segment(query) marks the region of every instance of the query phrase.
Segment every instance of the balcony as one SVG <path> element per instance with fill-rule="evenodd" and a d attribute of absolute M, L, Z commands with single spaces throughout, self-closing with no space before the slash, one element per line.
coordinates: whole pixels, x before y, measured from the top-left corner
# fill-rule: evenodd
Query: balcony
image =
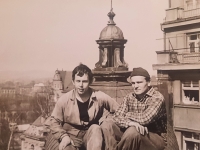
<path fill-rule="evenodd" d="M 181 52 L 177 50 L 175 51 L 170 50 L 166 50 L 164 51 L 156 51 L 157 55 L 157 64 L 153 64 L 153 68 L 154 70 L 158 70 L 162 71 L 163 70 L 167 71 L 172 70 L 178 71 L 176 70 L 199 70 L 200 68 L 200 52 L 188 52 L 190 51 Z M 193 102 L 190 104 L 194 104 Z M 184 48 L 183 50 L 185 50 Z"/>
<path fill-rule="evenodd" d="M 178 7 L 176 8 L 171 8 L 166 10 L 166 15 L 165 22 L 179 20 L 177 19 L 182 19 L 183 17 L 183 10 L 185 9 Z"/>
<path fill-rule="evenodd" d="M 188 10 L 184 10 L 184 8 L 176 7 L 178 8 L 171 8 L 166 10 L 166 17 L 164 21 L 165 22 L 173 21 L 182 20 L 188 18 L 199 16 L 200 16 L 200 8 L 192 9 Z"/>
<path fill-rule="evenodd" d="M 195 8 L 197 9 L 185 10 L 183 12 L 184 15 L 183 18 L 186 18 L 198 16 L 200 15 L 200 8 Z"/>
<path fill-rule="evenodd" d="M 187 53 L 179 53 L 177 54 L 177 58 L 180 63 L 200 63 L 200 52 L 195 52 L 191 53 L 189 52 Z"/>
<path fill-rule="evenodd" d="M 196 51 L 192 52 L 188 51 L 182 52 L 184 51 L 180 52 L 176 51 L 171 51 L 167 50 L 165 51 L 156 51 L 157 55 L 157 64 L 166 64 L 173 63 L 177 64 L 184 63 L 199 63 L 200 65 L 200 51 Z"/>

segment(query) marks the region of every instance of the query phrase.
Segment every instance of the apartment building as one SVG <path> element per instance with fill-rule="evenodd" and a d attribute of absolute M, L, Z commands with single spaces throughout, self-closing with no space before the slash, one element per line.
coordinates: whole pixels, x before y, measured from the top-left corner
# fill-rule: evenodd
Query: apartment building
<path fill-rule="evenodd" d="M 157 72 L 159 84 L 159 90 L 163 92 L 165 96 L 167 105 L 168 116 L 170 119 L 170 123 L 174 128 L 179 147 L 180 150 L 200 150 L 200 97 L 199 99 L 200 91 L 200 0 L 169 0 L 169 7 L 166 11 L 166 16 L 163 23 L 161 23 L 161 28 L 163 32 L 163 50 L 157 52 L 157 64 L 153 64 L 153 69 L 158 71 Z"/>

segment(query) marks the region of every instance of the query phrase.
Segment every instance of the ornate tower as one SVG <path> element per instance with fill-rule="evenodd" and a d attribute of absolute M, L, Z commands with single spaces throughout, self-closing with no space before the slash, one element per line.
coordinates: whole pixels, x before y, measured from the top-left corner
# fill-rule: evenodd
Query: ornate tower
<path fill-rule="evenodd" d="M 93 71 L 96 81 L 126 81 L 126 79 L 129 75 L 130 73 L 128 70 L 128 64 L 125 62 L 124 57 L 124 44 L 128 41 L 124 38 L 122 30 L 118 27 L 116 25 L 113 19 L 115 15 L 112 8 L 111 7 L 111 11 L 108 14 L 109 20 L 107 26 L 101 31 L 100 35 L 99 40 L 95 40 L 99 46 L 99 61 L 95 64 L 95 68 Z"/>
<path fill-rule="evenodd" d="M 55 74 L 53 80 L 53 89 L 56 90 L 63 90 L 62 79 L 59 71 L 58 68 L 55 72 Z"/>
<path fill-rule="evenodd" d="M 108 13 L 109 20 L 110 19 L 106 27 L 101 31 L 100 35 L 99 40 L 95 40 L 99 46 L 99 61 L 95 64 L 95 68 L 93 69 L 93 73 L 95 80 L 92 84 L 92 88 L 103 91 L 109 95 L 113 98 L 118 102 L 122 102 L 124 96 L 132 91 L 132 87 L 129 85 L 131 84 L 126 81 L 130 74 L 130 71 L 128 71 L 128 66 L 124 59 L 124 44 L 128 41 L 124 38 L 122 30 L 119 27 L 118 28 L 113 20 L 115 14 L 112 10 Z"/>

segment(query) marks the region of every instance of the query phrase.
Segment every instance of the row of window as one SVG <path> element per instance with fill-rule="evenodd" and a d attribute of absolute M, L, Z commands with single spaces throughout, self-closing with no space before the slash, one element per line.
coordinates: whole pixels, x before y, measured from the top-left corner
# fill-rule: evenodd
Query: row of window
<path fill-rule="evenodd" d="M 3 90 L 2 93 L 15 93 L 15 91 L 13 90 Z"/>
<path fill-rule="evenodd" d="M 54 88 L 57 89 L 62 89 L 62 85 L 60 84 L 54 84 Z"/>

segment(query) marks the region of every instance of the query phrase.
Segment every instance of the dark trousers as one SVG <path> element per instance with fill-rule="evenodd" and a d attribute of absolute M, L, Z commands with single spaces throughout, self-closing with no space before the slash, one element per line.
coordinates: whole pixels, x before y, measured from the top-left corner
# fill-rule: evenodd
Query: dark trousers
<path fill-rule="evenodd" d="M 80 131 L 79 135 L 75 137 L 76 136 L 72 136 L 70 137 L 73 141 L 75 145 L 80 145 L 78 146 L 68 145 L 64 150 L 98 150 L 102 150 L 103 140 L 102 132 L 100 126 L 98 125 L 91 125 L 89 129 L 86 131 Z M 45 146 L 45 150 L 58 150 L 59 144 L 58 140 L 55 140 L 52 134 L 50 134 L 47 138 Z M 82 144 L 80 144 L 80 141 L 82 141 Z M 78 139 L 80 140 L 77 140 Z"/>
<path fill-rule="evenodd" d="M 163 139 L 162 137 L 155 133 L 149 132 L 148 134 L 142 135 L 137 131 L 135 127 L 130 127 L 125 130 L 120 130 L 120 128 L 111 120 L 107 120 L 109 121 L 104 121 L 101 125 L 102 130 L 104 135 L 106 150 L 164 150 L 166 144 Z"/>

